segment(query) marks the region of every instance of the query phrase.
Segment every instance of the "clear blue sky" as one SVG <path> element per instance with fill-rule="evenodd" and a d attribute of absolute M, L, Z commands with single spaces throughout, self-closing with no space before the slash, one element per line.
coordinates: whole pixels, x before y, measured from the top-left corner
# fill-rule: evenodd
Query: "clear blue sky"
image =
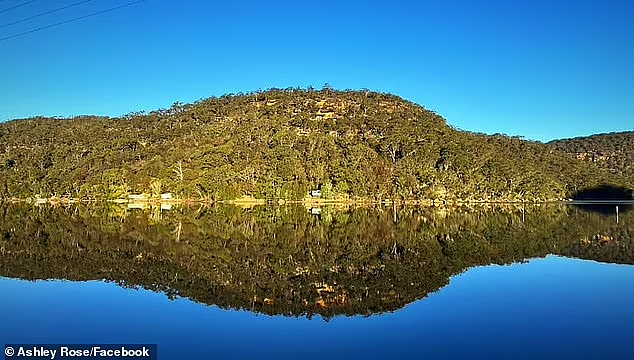
<path fill-rule="evenodd" d="M 315 1 L 307 2 L 147 0 L 133 6 L 0 42 L 0 121 L 37 115 L 58 116 L 93 114 L 116 116 L 130 112 L 170 107 L 175 101 L 190 102 L 214 95 L 274 87 L 330 85 L 338 89 L 365 88 L 393 93 L 439 113 L 456 127 L 472 131 L 518 135 L 544 141 L 555 138 L 634 129 L 634 2 L 605 0 L 519 1 Z M 74 3 L 80 0 L 37 0 L 8 11 L 28 0 L 0 0 L 0 39 L 123 4 L 132 0 L 93 0 L 78 6 L 10 26 L 2 25 Z"/>

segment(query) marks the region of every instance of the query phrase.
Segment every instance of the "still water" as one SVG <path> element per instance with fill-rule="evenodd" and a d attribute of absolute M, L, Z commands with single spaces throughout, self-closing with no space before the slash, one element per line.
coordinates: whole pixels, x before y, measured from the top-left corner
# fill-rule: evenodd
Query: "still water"
<path fill-rule="evenodd" d="M 634 225 L 632 212 L 621 212 L 618 224 L 614 216 L 583 211 L 572 207 L 389 209 L 320 209 L 318 216 L 301 207 L 239 209 L 234 207 L 129 210 L 112 206 L 97 208 L 57 208 L 8 205 L 1 208 L 0 241 L 0 343 L 157 343 L 159 359 L 258 358 L 356 358 L 375 359 L 407 358 L 490 359 L 533 358 L 631 359 L 634 315 Z"/>

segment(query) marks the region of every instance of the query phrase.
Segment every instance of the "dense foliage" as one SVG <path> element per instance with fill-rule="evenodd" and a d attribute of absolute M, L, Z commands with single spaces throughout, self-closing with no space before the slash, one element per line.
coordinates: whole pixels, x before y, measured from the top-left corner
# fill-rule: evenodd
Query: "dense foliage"
<path fill-rule="evenodd" d="M 340 211 L 324 207 L 320 215 L 313 215 L 303 207 L 260 207 L 245 209 L 229 206 L 218 206 L 162 211 L 158 208 L 141 211 L 110 204 L 106 207 L 32 207 L 22 204 L 0 206 L 0 276 L 28 279 L 108 280 L 127 286 L 137 286 L 227 308 L 239 308 L 272 314 L 305 315 L 370 314 L 395 310 L 446 285 L 450 277 L 474 266 L 511 263 L 555 253 L 602 261 L 634 264 L 633 232 L 634 212 L 622 213 L 618 225 L 614 217 L 580 211 L 570 207 L 548 206 L 513 207 L 477 210 L 462 208 L 356 208 Z"/>
<path fill-rule="evenodd" d="M 599 167 L 610 171 L 613 173 L 628 177 L 630 180 L 634 180 L 634 131 L 593 135 L 592 136 L 558 140 L 551 142 L 548 144 L 559 150 L 570 154 L 576 158 L 584 160 L 595 164 Z"/>
<path fill-rule="evenodd" d="M 202 100 L 193 104 L 175 104 L 169 109 L 132 114 L 119 118 L 84 116 L 67 119 L 36 118 L 0 123 L 0 197 L 25 197 L 119 198 L 131 193 L 152 193 L 171 192 L 182 198 L 231 199 L 244 195 L 270 199 L 302 199 L 310 190 L 320 189 L 326 198 L 383 199 L 469 199 L 526 200 L 563 198 L 581 189 L 606 183 L 632 187 L 631 182 L 561 153 L 541 143 L 500 135 L 489 136 L 456 130 L 437 114 L 395 96 L 367 91 L 337 91 L 326 87 L 321 90 L 286 89 L 224 96 Z"/>

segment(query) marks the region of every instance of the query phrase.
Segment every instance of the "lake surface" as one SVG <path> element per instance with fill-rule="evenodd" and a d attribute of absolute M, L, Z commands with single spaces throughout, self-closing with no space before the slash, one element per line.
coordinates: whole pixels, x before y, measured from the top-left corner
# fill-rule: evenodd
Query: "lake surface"
<path fill-rule="evenodd" d="M 159 359 L 256 358 L 343 358 L 390 359 L 394 358 L 501 359 L 520 358 L 631 359 L 634 310 L 634 214 L 625 206 L 618 215 L 592 212 L 569 206 L 496 207 L 486 208 L 340 208 L 266 207 L 247 209 L 225 206 L 178 209 L 127 209 L 116 205 L 61 208 L 8 205 L 0 206 L 0 318 L 0 343 L 157 343 Z"/>

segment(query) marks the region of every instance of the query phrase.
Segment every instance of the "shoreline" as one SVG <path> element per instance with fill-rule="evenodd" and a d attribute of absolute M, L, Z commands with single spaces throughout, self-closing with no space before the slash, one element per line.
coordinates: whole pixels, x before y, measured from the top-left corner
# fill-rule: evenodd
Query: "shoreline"
<path fill-rule="evenodd" d="M 442 199 L 420 199 L 398 200 L 392 199 L 374 200 L 362 199 L 358 200 L 346 199 L 329 199 L 313 198 L 295 199 L 295 200 L 243 198 L 224 200 L 198 199 L 193 198 L 181 199 L 177 198 L 165 199 L 158 198 L 130 199 L 85 199 L 52 197 L 48 198 L 14 198 L 0 199 L 0 202 L 19 203 L 25 203 L 37 205 L 45 204 L 60 205 L 102 203 L 128 204 L 133 207 L 177 205 L 214 204 L 223 204 L 250 207 L 268 205 L 303 205 L 309 207 L 332 206 L 346 206 L 359 205 L 363 206 L 382 205 L 405 206 L 439 206 L 474 205 L 507 204 L 541 204 L 564 203 L 574 203 L 574 199 L 567 199 L 559 198 L 555 199 L 515 200 L 490 200 Z"/>

